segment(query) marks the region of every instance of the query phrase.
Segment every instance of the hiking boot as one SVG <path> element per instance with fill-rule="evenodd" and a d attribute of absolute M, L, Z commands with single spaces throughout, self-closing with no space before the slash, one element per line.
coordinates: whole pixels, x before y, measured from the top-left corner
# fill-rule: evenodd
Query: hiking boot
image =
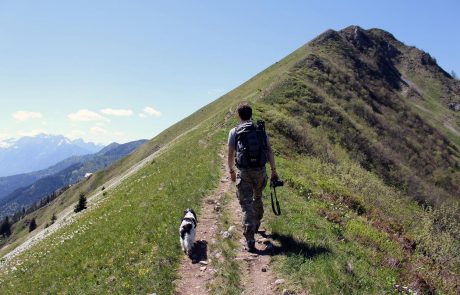
<path fill-rule="evenodd" d="M 253 253 L 254 253 L 258 250 L 255 247 L 255 241 L 253 240 L 248 240 L 246 243 L 246 248 L 245 246 L 246 251 Z"/>

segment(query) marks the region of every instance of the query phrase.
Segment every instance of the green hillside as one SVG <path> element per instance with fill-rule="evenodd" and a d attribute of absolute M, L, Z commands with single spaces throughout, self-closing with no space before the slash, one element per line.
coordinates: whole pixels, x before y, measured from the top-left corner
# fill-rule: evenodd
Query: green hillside
<path fill-rule="evenodd" d="M 68 223 L 14 258 L 4 258 L 0 266 L 0 284 L 4 294 L 68 293 L 75 294 L 117 293 L 122 294 L 173 294 L 181 254 L 177 231 L 183 209 L 187 207 L 200 208 L 203 197 L 210 194 L 219 182 L 221 161 L 219 155 L 225 147 L 227 131 L 236 124 L 235 109 L 239 102 L 249 100 L 255 109 L 255 119 L 264 119 L 277 157 L 279 172 L 288 185 L 279 191 L 283 215 L 274 218 L 266 198 L 265 226 L 276 242 L 276 251 L 271 264 L 290 290 L 315 294 L 368 294 L 399 293 L 395 285 L 406 286 L 423 294 L 438 293 L 455 294 L 460 292 L 460 242 L 458 196 L 460 186 L 459 147 L 460 114 L 448 109 L 448 103 L 460 101 L 460 84 L 443 71 L 428 54 L 400 43 L 391 34 L 377 29 L 365 30 L 358 27 L 350 27 L 338 32 L 328 31 L 232 91 L 171 127 L 107 170 L 71 188 L 50 204 L 26 218 L 37 217 L 39 229 L 28 235 L 24 222 L 16 224 L 8 245 L 0 250 L 2 256 L 41 230 L 55 212 L 61 220 L 65 214 Z M 239 276 L 233 266 L 231 276 L 223 274 L 217 293 L 235 294 Z M 89 209 L 75 215 L 65 213 L 76 201 L 81 192 L 89 197 Z M 121 177 L 142 160 L 143 166 L 113 187 L 109 183 Z"/>

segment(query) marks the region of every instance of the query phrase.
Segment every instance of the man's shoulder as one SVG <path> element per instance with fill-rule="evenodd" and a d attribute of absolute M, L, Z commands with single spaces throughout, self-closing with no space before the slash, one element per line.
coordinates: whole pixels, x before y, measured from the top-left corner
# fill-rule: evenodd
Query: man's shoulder
<path fill-rule="evenodd" d="M 229 132 L 228 139 L 228 145 L 234 146 L 233 145 L 235 144 L 236 134 L 236 127 L 232 128 Z"/>
<path fill-rule="evenodd" d="M 234 127 L 229 130 L 229 135 L 234 135 L 236 132 L 237 127 Z"/>

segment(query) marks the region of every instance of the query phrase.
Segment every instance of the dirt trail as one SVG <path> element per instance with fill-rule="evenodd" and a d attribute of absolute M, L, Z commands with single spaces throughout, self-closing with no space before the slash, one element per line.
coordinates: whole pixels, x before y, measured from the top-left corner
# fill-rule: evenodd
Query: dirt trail
<path fill-rule="evenodd" d="M 215 243 L 218 225 L 219 216 L 221 208 L 219 203 L 223 197 L 231 188 L 231 182 L 228 178 L 228 172 L 226 163 L 226 158 L 222 152 L 219 156 L 222 158 L 221 177 L 218 188 L 210 196 L 206 197 L 198 217 L 198 222 L 196 236 L 196 241 L 192 257 L 192 259 L 184 255 L 182 258 L 178 274 L 180 278 L 177 284 L 176 290 L 176 294 L 185 295 L 197 295 L 208 294 L 207 285 L 213 278 L 215 273 L 211 265 L 208 265 L 208 259 L 207 255 L 208 247 L 208 243 Z"/>
<path fill-rule="evenodd" d="M 261 295 L 265 295 L 278 294 L 275 283 L 276 277 L 272 270 L 270 264 L 271 256 L 270 246 L 272 241 L 256 233 L 256 243 L 257 253 L 249 253 L 244 249 L 245 240 L 243 236 L 242 221 L 242 211 L 237 198 L 235 197 L 231 199 L 229 206 L 229 211 L 234 213 L 231 216 L 232 222 L 236 227 L 241 237 L 239 250 L 236 259 L 240 262 L 242 274 L 242 284 L 243 290 L 242 294 Z M 263 232 L 263 222 L 261 228 L 259 232 Z"/>
<path fill-rule="evenodd" d="M 276 277 L 270 267 L 270 251 L 266 249 L 266 244 L 269 240 L 259 235 L 255 236 L 258 241 L 256 245 L 259 254 L 248 253 L 244 248 L 245 241 L 242 232 L 242 212 L 237 198 L 232 196 L 230 203 L 224 208 L 220 208 L 220 202 L 225 194 L 229 193 L 234 196 L 235 190 L 234 184 L 228 178 L 228 168 L 226 162 L 226 156 L 221 152 L 222 163 L 221 170 L 222 176 L 218 187 L 213 194 L 206 198 L 198 218 L 196 249 L 191 260 L 189 257 L 183 256 L 178 273 L 180 278 L 177 283 L 176 294 L 181 295 L 197 295 L 210 294 L 207 285 L 214 279 L 215 271 L 212 264 L 207 264 L 207 243 L 215 243 L 217 239 L 222 238 L 217 231 L 218 227 L 220 210 L 229 210 L 232 224 L 235 228 L 241 238 L 236 259 L 238 260 L 242 274 L 242 283 L 243 290 L 242 294 L 268 295 L 277 294 L 275 285 Z M 206 263 L 198 263 L 204 260 Z"/>

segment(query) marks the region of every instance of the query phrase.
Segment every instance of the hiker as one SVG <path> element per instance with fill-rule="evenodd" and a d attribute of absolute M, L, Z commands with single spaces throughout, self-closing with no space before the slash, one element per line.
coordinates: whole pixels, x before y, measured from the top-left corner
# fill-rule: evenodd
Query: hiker
<path fill-rule="evenodd" d="M 271 164 L 271 179 L 274 180 L 278 179 L 273 153 L 262 122 L 255 123 L 251 121 L 252 113 L 252 108 L 246 103 L 241 103 L 237 109 L 240 122 L 238 126 L 230 130 L 228 140 L 228 165 L 232 182 L 236 182 L 237 190 L 237 195 L 243 212 L 244 234 L 246 241 L 246 249 L 250 252 L 256 251 L 255 244 L 255 233 L 257 233 L 264 213 L 262 199 L 262 194 L 263 190 L 267 184 L 267 177 L 265 165 L 267 161 Z M 236 175 L 235 164 L 238 169 L 238 173 Z"/>

